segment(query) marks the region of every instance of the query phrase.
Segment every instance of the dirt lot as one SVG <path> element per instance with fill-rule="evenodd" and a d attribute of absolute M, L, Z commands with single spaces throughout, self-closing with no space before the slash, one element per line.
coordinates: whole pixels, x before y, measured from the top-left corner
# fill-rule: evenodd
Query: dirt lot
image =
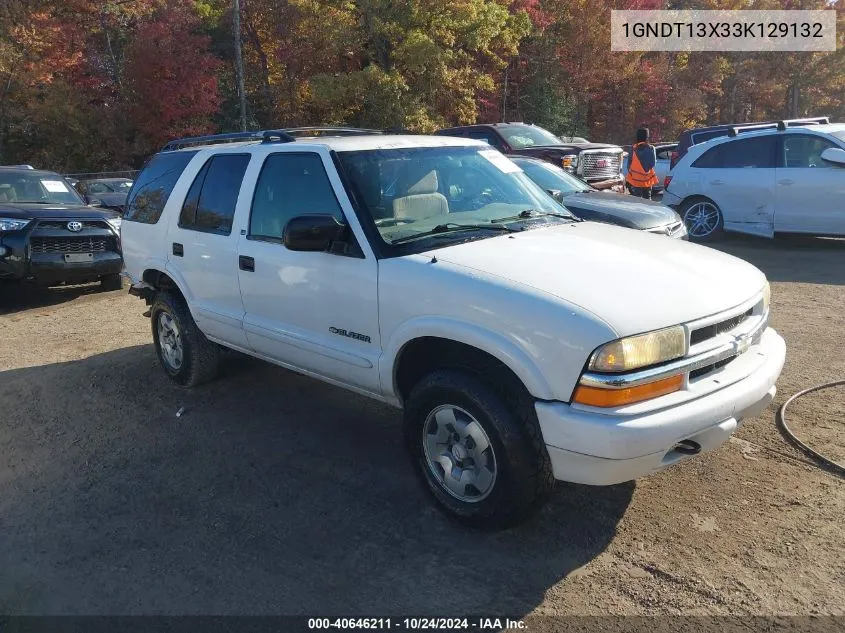
<path fill-rule="evenodd" d="M 845 481 L 812 466 L 783 440 L 774 424 L 774 408 L 745 424 L 737 438 L 715 452 L 635 483 L 606 488 L 560 485 L 552 503 L 529 525 L 503 534 L 480 534 L 460 529 L 439 516 L 417 486 L 401 446 L 398 411 L 252 359 L 228 354 L 221 379 L 190 392 L 171 385 L 157 365 L 142 302 L 121 292 L 101 293 L 95 289 L 55 289 L 32 296 L 0 290 L 0 581 L 0 613 L 53 614 L 514 614 L 845 614 Z M 773 324 L 787 339 L 788 357 L 776 404 L 801 388 L 845 377 L 845 241 L 812 239 L 766 241 L 731 239 L 718 246 L 760 266 L 773 282 Z M 845 459 L 844 389 L 814 395 L 794 409 L 794 426 L 814 443 Z"/>

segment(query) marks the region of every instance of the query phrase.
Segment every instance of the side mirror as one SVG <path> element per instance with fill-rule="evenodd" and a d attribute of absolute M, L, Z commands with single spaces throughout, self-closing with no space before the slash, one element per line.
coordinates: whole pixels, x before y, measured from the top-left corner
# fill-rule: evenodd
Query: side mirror
<path fill-rule="evenodd" d="M 102 207 L 103 203 L 100 199 L 85 195 L 87 196 L 84 197 L 88 206 L 97 207 Z"/>
<path fill-rule="evenodd" d="M 845 167 L 845 150 L 840 148 L 828 148 L 821 153 L 820 158 L 826 162 L 839 166 Z"/>
<path fill-rule="evenodd" d="M 559 203 L 563 204 L 564 197 L 562 191 L 554 189 L 550 189 L 546 192 L 555 199 Z"/>
<path fill-rule="evenodd" d="M 291 251 L 313 251 L 317 252 L 328 251 L 334 241 L 341 240 L 346 233 L 347 225 L 340 222 L 332 215 L 324 214 L 317 215 L 305 215 L 292 218 L 285 227 L 283 235 L 283 243 Z"/>

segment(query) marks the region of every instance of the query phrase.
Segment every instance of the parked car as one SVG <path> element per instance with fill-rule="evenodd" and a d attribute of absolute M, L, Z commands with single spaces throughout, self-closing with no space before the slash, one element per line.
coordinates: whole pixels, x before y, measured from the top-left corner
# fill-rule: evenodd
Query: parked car
<path fill-rule="evenodd" d="M 554 165 L 534 158 L 511 156 L 511 160 L 525 172 L 533 181 L 539 185 L 570 211 L 582 219 L 612 224 L 678 238 L 686 239 L 686 231 L 684 223 L 675 211 L 659 203 L 616 192 L 596 190 L 588 184 Z"/>
<path fill-rule="evenodd" d="M 163 370 L 178 384 L 193 387 L 216 374 L 220 346 L 240 351 L 404 409 L 405 441 L 422 484 L 445 513 L 472 526 L 500 527 L 518 524 L 545 503 L 555 479 L 601 485 L 631 480 L 722 444 L 746 417 L 754 416 L 772 401 L 786 352 L 783 339 L 769 327 L 769 288 L 763 273 L 748 263 L 715 250 L 605 224 L 577 221 L 501 153 L 478 141 L 444 136 L 376 135 L 295 139 L 282 131 L 257 132 L 252 142 L 174 140 L 147 163 L 130 195 L 123 223 L 123 244 L 131 292 L 149 303 L 153 341 Z"/>
<path fill-rule="evenodd" d="M 440 130 L 435 134 L 482 140 L 503 153 L 536 157 L 562 167 L 598 189 L 621 188 L 624 181 L 621 171 L 623 152 L 622 148 L 614 145 L 598 143 L 565 142 L 539 126 L 520 123 L 498 123 L 494 124 L 464 126 Z"/>
<path fill-rule="evenodd" d="M 120 218 L 114 212 L 87 206 L 70 184 L 59 174 L 42 170 L 2 168 L 0 172 L 0 281 L 32 281 L 44 285 L 56 285 L 62 283 L 78 283 L 100 280 L 106 289 L 120 289 L 122 261 L 119 236 Z"/>
<path fill-rule="evenodd" d="M 752 234 L 771 238 L 777 233 L 806 233 L 822 235 L 845 235 L 845 124 L 814 125 L 807 127 L 790 127 L 784 122 L 774 129 L 753 129 L 748 132 L 736 127 L 729 137 L 720 138 L 692 147 L 668 177 L 663 202 L 677 209 L 685 221 L 691 239 L 703 241 L 715 238 L 724 230 Z"/>
<path fill-rule="evenodd" d="M 681 135 L 678 142 L 678 147 L 670 156 L 670 170 L 674 167 L 692 146 L 714 139 L 727 136 L 733 128 L 738 127 L 745 129 L 776 127 L 779 121 L 768 121 L 766 122 L 721 124 L 717 125 L 686 130 Z M 829 123 L 829 119 L 825 117 L 811 118 L 787 120 L 785 125 L 792 127 Z"/>
<path fill-rule="evenodd" d="M 652 187 L 652 192 L 656 194 L 662 193 L 664 180 L 669 173 L 671 168 L 671 156 L 677 151 L 678 143 L 654 143 L 656 157 L 655 172 L 659 183 Z M 630 165 L 630 156 L 632 149 L 632 145 L 626 145 L 622 148 L 625 151 L 623 169 L 623 175 L 627 175 Z M 626 182 L 626 189 L 630 190 Z"/>
<path fill-rule="evenodd" d="M 82 194 L 88 203 L 110 209 L 122 214 L 125 206 L 127 196 L 134 182 L 128 178 L 101 178 L 78 181 L 75 186 L 78 192 Z"/>

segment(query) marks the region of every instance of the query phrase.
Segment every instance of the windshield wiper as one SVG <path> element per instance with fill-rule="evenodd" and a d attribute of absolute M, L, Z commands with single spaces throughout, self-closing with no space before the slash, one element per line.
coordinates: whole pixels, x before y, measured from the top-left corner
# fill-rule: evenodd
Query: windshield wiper
<path fill-rule="evenodd" d="M 390 243 L 397 244 L 411 241 L 429 236 L 471 230 L 482 230 L 508 232 L 518 232 L 522 229 L 517 229 L 495 223 L 487 224 L 469 224 L 445 223 L 434 226 L 431 230 L 395 239 Z"/>
<path fill-rule="evenodd" d="M 492 223 L 497 223 L 516 220 L 549 216 L 556 217 L 572 221 L 581 221 L 574 216 L 555 212 L 549 212 L 539 211 L 535 209 L 526 209 L 516 215 L 497 219 L 491 220 Z"/>

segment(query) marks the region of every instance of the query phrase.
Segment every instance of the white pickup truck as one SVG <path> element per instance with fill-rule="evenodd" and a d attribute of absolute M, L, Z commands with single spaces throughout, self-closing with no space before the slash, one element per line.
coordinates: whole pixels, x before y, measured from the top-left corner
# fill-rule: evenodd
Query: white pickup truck
<path fill-rule="evenodd" d="M 462 138 L 321 132 L 312 138 L 292 137 L 286 130 L 185 139 L 171 143 L 150 160 L 132 187 L 122 227 L 122 247 L 132 292 L 151 305 L 152 336 L 162 366 L 175 382 L 189 387 L 214 377 L 221 345 L 403 408 L 407 447 L 420 478 L 441 509 L 466 524 L 496 528 L 515 525 L 540 508 L 557 479 L 601 486 L 634 479 L 723 444 L 744 418 L 758 414 L 772 401 L 785 356 L 784 340 L 769 327 L 769 286 L 762 272 L 746 262 L 708 248 L 637 231 L 576 220 L 503 155 L 483 143 Z"/>

